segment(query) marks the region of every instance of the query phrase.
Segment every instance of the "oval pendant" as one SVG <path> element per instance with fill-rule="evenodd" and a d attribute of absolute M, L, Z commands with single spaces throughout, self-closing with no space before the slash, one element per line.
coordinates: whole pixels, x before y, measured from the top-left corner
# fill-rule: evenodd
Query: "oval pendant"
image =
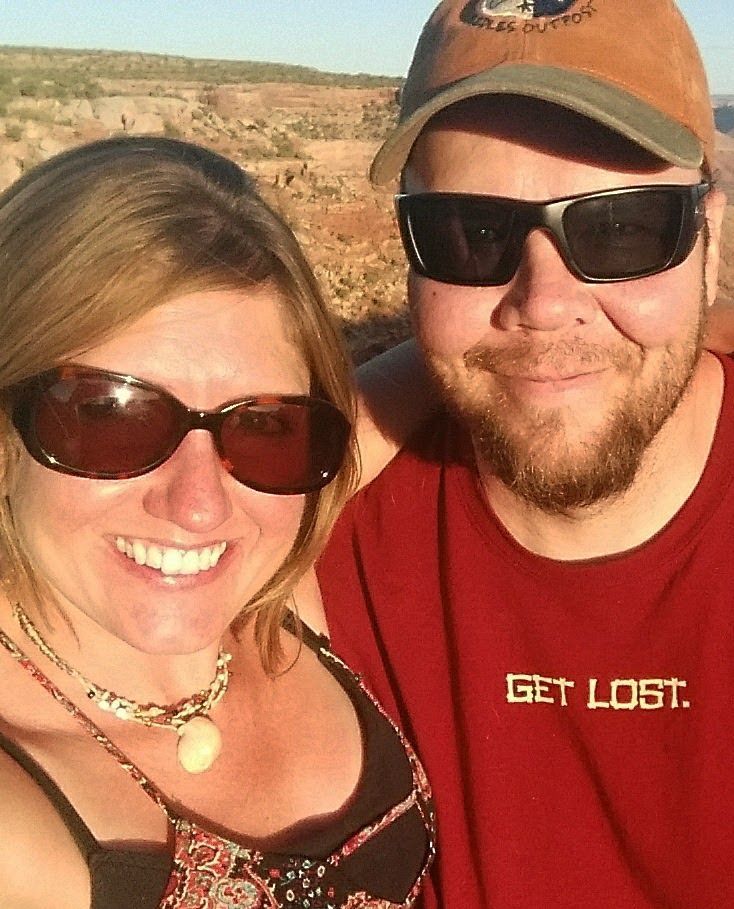
<path fill-rule="evenodd" d="M 189 773 L 196 774 L 204 772 L 210 768 L 221 752 L 222 746 L 222 737 L 218 728 L 210 719 L 203 717 L 194 717 L 177 730 L 179 737 L 177 749 L 177 760 L 181 767 Z"/>

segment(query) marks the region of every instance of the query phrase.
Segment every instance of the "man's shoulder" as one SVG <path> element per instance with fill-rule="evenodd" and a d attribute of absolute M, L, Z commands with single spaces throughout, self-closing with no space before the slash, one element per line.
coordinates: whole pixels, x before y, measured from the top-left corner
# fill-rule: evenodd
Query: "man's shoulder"
<path fill-rule="evenodd" d="M 449 502 L 463 496 L 462 490 L 474 488 L 468 479 L 475 469 L 468 436 L 452 418 L 442 416 L 434 419 L 417 433 L 389 466 L 370 484 L 353 498 L 337 521 L 321 563 L 322 565 L 336 558 L 351 561 L 358 550 L 364 558 L 370 552 L 377 558 L 379 553 L 398 559 L 405 556 L 406 548 L 429 545 L 443 522 L 442 515 Z"/>
<path fill-rule="evenodd" d="M 424 488 L 425 484 L 438 477 L 446 465 L 457 460 L 462 432 L 455 420 L 443 413 L 434 417 L 420 428 L 408 441 L 404 447 L 387 467 L 356 497 L 356 501 L 377 503 L 386 495 L 405 494 L 417 486 Z"/>

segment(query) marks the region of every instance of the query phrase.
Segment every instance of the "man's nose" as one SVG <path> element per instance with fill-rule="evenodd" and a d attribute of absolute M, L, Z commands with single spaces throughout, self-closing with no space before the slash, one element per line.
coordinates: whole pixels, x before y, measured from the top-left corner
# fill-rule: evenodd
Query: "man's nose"
<path fill-rule="evenodd" d="M 211 533 L 226 521 L 232 514 L 232 505 L 226 486 L 227 475 L 223 467 L 213 439 L 210 433 L 204 430 L 195 430 L 188 434 L 168 461 L 151 474 L 151 484 L 144 497 L 144 507 L 149 514 L 174 524 L 192 533 Z"/>
<path fill-rule="evenodd" d="M 507 330 L 522 328 L 540 331 L 556 331 L 577 325 L 586 324 L 595 317 L 597 310 L 596 300 L 590 286 L 579 279 L 568 269 L 552 237 L 544 229 L 533 229 L 527 236 L 519 266 L 497 310 L 496 317 L 501 327 Z"/>

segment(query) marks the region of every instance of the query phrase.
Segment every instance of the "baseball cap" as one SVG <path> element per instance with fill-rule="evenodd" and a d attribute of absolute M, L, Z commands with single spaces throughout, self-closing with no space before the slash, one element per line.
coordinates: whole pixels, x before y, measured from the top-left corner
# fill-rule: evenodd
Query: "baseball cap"
<path fill-rule="evenodd" d="M 376 154 L 370 173 L 372 182 L 381 186 L 400 173 L 417 138 L 428 120 L 446 107 L 473 96 L 496 94 L 518 95 L 540 99 L 566 107 L 611 128 L 669 163 L 694 168 L 713 161 L 715 132 L 712 108 L 703 62 L 689 28 L 673 0 L 444 0 L 435 10 L 422 31 L 402 93 L 399 123 Z"/>

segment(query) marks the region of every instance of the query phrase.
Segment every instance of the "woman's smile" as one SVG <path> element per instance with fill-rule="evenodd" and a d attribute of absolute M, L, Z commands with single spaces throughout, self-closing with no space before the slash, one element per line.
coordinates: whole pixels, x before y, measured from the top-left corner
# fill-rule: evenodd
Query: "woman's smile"
<path fill-rule="evenodd" d="M 223 541 L 203 547 L 187 549 L 147 542 L 139 539 L 128 539 L 117 535 L 115 542 L 118 551 L 124 554 L 139 566 L 146 566 L 168 576 L 183 575 L 194 575 L 208 571 L 217 566 L 221 557 L 227 548 L 227 542 Z"/>

